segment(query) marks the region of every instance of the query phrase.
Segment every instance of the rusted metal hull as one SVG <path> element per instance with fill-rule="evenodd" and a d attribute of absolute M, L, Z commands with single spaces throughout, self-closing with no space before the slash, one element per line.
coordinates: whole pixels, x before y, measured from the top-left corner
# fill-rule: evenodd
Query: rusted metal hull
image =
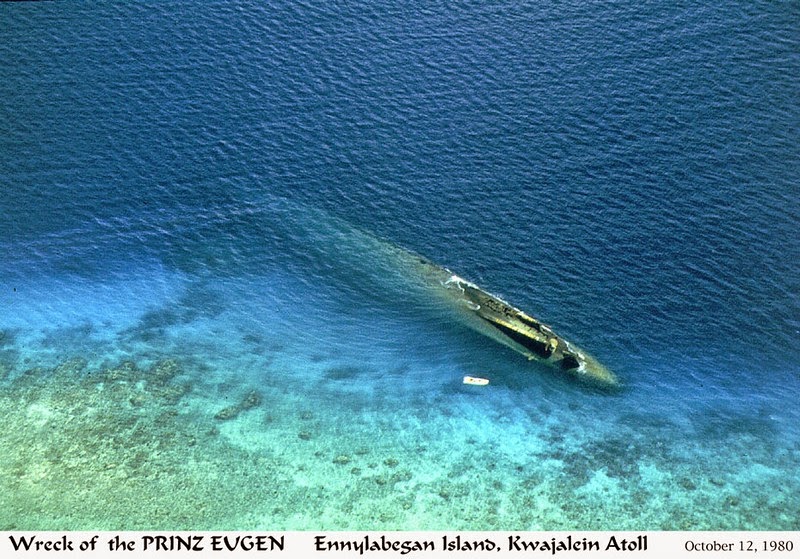
<path fill-rule="evenodd" d="M 585 351 L 553 332 L 552 328 L 471 282 L 424 258 L 418 257 L 419 263 L 427 270 L 426 275 L 438 284 L 446 298 L 456 305 L 463 322 L 473 329 L 511 348 L 529 359 L 545 363 L 556 370 L 587 382 L 609 387 L 619 386 L 618 378 L 606 367 Z"/>

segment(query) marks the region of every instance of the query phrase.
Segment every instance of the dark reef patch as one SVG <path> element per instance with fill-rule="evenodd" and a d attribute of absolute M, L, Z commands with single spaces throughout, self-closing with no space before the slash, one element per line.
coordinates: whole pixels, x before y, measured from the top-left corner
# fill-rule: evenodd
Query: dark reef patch
<path fill-rule="evenodd" d="M 122 331 L 120 335 L 122 340 L 132 342 L 146 342 L 151 343 L 164 337 L 169 328 L 190 323 L 202 319 L 211 319 L 217 317 L 225 310 L 225 303 L 223 295 L 216 290 L 200 285 L 189 287 L 183 295 L 174 303 L 145 312 L 135 325 Z"/>
<path fill-rule="evenodd" d="M 246 394 L 243 397 L 237 404 L 230 406 L 224 408 L 215 414 L 214 418 L 218 420 L 228 420 L 233 419 L 243 412 L 254 408 L 258 406 L 262 403 L 262 396 L 256 391 L 251 391 Z"/>
<path fill-rule="evenodd" d="M 92 341 L 92 337 L 95 331 L 94 325 L 90 322 L 84 322 L 78 325 L 51 329 L 47 331 L 41 341 L 41 345 L 45 348 L 52 349 L 60 349 L 64 348 L 77 349 L 85 347 Z"/>
<path fill-rule="evenodd" d="M 19 362 L 20 354 L 18 350 L 12 348 L 0 350 L 0 381 L 10 376 Z"/>
<path fill-rule="evenodd" d="M 0 403 L 6 427 L 0 433 L 0 494 L 4 495 L 0 518 L 0 530 L 190 529 L 221 529 L 247 526 L 247 515 L 259 507 L 273 507 L 279 502 L 295 502 L 292 492 L 280 490 L 280 482 L 271 474 L 276 466 L 264 457 L 253 456 L 226 443 L 224 439 L 214 434 L 213 420 L 208 416 L 184 414 L 178 404 L 191 389 L 191 377 L 175 359 L 162 359 L 145 368 L 130 360 L 105 368 L 90 368 L 80 355 L 49 369 L 37 368 L 11 381 L 0 394 Z M 254 398 L 244 398 L 242 407 L 254 406 Z"/>
<path fill-rule="evenodd" d="M 355 379 L 362 375 L 368 374 L 369 370 L 363 367 L 347 365 L 340 366 L 334 366 L 326 369 L 323 378 L 326 380 L 342 381 Z"/>
<path fill-rule="evenodd" d="M 690 419 L 698 437 L 708 441 L 723 441 L 727 439 L 739 439 L 743 436 L 749 436 L 761 440 L 774 438 L 777 432 L 774 424 L 770 419 L 767 411 L 757 415 L 745 414 L 735 410 L 720 408 L 690 415 Z"/>
<path fill-rule="evenodd" d="M 17 338 L 17 331 L 9 328 L 0 329 L 0 349 L 4 349 L 15 345 Z"/>
<path fill-rule="evenodd" d="M 645 463 L 660 464 L 668 464 L 674 462 L 669 455 L 669 443 L 663 437 L 653 433 L 645 434 L 631 432 L 607 438 L 596 438 L 588 440 L 575 449 L 561 443 L 561 434 L 554 433 L 551 440 L 555 443 L 554 450 L 547 453 L 546 457 L 563 461 L 563 470 L 564 482 L 573 487 L 579 487 L 587 483 L 596 472 L 603 470 L 608 477 L 615 478 L 628 483 L 640 480 L 640 465 Z"/>

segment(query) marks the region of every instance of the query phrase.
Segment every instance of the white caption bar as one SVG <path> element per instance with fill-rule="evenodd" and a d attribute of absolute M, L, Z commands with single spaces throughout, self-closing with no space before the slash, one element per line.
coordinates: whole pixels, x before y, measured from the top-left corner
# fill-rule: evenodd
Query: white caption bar
<path fill-rule="evenodd" d="M 502 558 L 651 557 L 655 558 L 740 557 L 796 557 L 800 549 L 800 532 L 520 532 L 277 532 L 263 531 L 241 532 L 0 532 L 0 558 L 19 557 L 29 559 L 71 557 L 168 557 L 176 559 L 191 557 L 248 557 L 351 558 L 412 559 L 456 557 L 466 559 Z"/>

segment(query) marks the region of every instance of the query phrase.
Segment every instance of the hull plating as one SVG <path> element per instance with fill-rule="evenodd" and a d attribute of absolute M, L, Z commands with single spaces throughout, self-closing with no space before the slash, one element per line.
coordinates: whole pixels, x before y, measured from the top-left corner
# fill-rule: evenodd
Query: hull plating
<path fill-rule="evenodd" d="M 417 257 L 431 284 L 451 303 L 455 305 L 459 317 L 464 324 L 525 356 L 529 359 L 544 363 L 559 371 L 584 381 L 608 387 L 618 386 L 619 382 L 615 375 L 591 355 L 557 334 L 548 326 L 471 282 L 454 274 L 449 270 L 423 258 Z"/>

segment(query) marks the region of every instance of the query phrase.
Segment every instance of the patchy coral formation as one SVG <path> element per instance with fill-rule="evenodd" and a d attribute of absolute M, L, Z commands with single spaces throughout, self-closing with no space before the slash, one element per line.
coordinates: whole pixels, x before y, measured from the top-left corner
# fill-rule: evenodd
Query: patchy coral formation
<path fill-rule="evenodd" d="M 343 389 L 338 371 L 358 371 L 347 364 L 332 370 L 323 363 L 319 372 L 326 390 L 294 390 L 280 387 L 221 386 L 217 392 L 204 383 L 210 372 L 168 357 L 151 362 L 128 360 L 103 368 L 91 367 L 85 358 L 74 357 L 53 368 L 32 368 L 6 378 L 0 396 L 0 408 L 7 423 L 0 435 L 0 529 L 576 529 L 798 529 L 800 482 L 794 474 L 800 447 L 770 444 L 769 422 L 739 420 L 720 410 L 682 427 L 643 416 L 624 418 L 611 434 L 572 428 L 562 420 L 571 412 L 551 409 L 539 424 L 520 419 L 526 427 L 516 431 L 507 417 L 480 423 L 458 406 L 458 399 L 400 410 L 389 407 L 378 398 L 364 401 L 359 414 L 324 391 Z M 227 397 L 238 403 L 220 408 Z M 507 431 L 495 430 L 494 423 L 507 425 Z"/>
<path fill-rule="evenodd" d="M 252 503 L 254 491 L 267 497 L 280 489 L 269 473 L 269 461 L 229 446 L 212 432 L 212 417 L 194 417 L 181 412 L 180 403 L 191 387 L 176 361 L 167 359 L 141 370 L 132 360 L 104 370 L 88 370 L 85 359 L 73 358 L 51 370 L 37 369 L 26 371 L 1 391 L 0 404 L 7 422 L 0 439 L 0 529 L 214 528 L 253 523 L 240 519 L 245 506 Z"/>
<path fill-rule="evenodd" d="M 246 394 L 239 403 L 232 406 L 225 407 L 214 415 L 214 418 L 220 420 L 227 420 L 235 418 L 242 412 L 257 407 L 261 402 L 261 395 L 256 391 L 251 391 Z"/>

